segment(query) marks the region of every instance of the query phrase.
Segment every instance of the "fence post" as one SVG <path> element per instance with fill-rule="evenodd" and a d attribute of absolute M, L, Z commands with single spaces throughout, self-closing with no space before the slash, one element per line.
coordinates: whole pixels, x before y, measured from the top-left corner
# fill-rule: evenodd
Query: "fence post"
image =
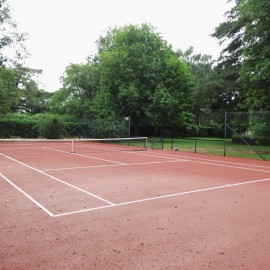
<path fill-rule="evenodd" d="M 225 110 L 225 118 L 224 122 L 225 120 L 224 125 L 224 156 L 226 156 L 226 146 L 227 132 L 227 114 Z"/>
<path fill-rule="evenodd" d="M 171 142 L 171 152 L 173 149 L 174 141 L 174 137 L 172 135 Z"/>

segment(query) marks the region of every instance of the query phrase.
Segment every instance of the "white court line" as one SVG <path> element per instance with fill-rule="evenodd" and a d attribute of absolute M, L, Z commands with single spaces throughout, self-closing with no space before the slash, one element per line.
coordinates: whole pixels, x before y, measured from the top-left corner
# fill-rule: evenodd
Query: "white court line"
<path fill-rule="evenodd" d="M 136 151 L 129 151 L 131 152 L 127 152 L 127 154 L 133 154 L 150 156 L 155 157 L 167 159 L 179 160 L 179 158 L 182 158 L 177 156 L 166 154 L 162 154 L 164 155 L 157 154 L 153 152 L 151 152 L 151 154 L 147 151 L 140 151 L 134 152 Z"/>
<path fill-rule="evenodd" d="M 268 167 L 260 166 L 249 164 L 245 164 L 232 162 L 222 161 L 217 161 L 209 159 L 192 158 L 185 156 L 182 157 L 185 158 L 181 160 L 182 156 L 174 156 L 174 155 L 158 153 L 159 154 L 151 153 L 151 154 L 144 152 L 127 152 L 127 154 L 150 156 L 167 159 L 172 159 L 173 161 L 154 162 L 136 163 L 121 163 L 114 165 L 105 165 L 95 166 L 77 167 L 69 168 L 49 169 L 42 170 L 45 171 L 64 170 L 81 169 L 104 167 L 110 167 L 122 165 L 124 166 L 139 165 L 155 164 L 160 163 L 160 164 L 164 163 L 175 162 L 183 162 L 181 161 L 190 162 L 204 164 L 215 166 L 231 168 L 246 170 L 262 172 L 266 172 L 266 173 L 270 172 L 270 168 Z M 264 168 L 268 170 L 259 169 Z"/>
<path fill-rule="evenodd" d="M 48 171 L 55 171 L 68 170 L 79 169 L 98 168 L 108 167 L 121 166 L 127 166 L 138 165 L 157 164 L 168 163 L 175 162 L 189 161 L 178 157 L 174 157 L 160 156 L 153 154 L 143 154 L 139 151 L 128 151 L 124 153 L 127 154 L 141 154 L 143 155 L 155 157 L 167 159 L 171 159 L 171 161 L 161 161 L 153 162 L 133 163 L 124 163 L 112 161 L 104 159 L 100 159 L 100 160 L 113 162 L 117 164 L 111 165 L 102 165 L 86 166 L 72 167 L 68 167 L 53 169 L 47 169 L 41 170 L 45 172 Z M 80 156 L 92 158 L 91 156 L 84 155 L 73 153 Z"/>
<path fill-rule="evenodd" d="M 76 155 L 78 156 L 87 157 L 87 158 L 99 160 L 108 162 L 118 164 L 125 165 L 125 163 L 118 162 L 110 160 L 99 158 L 91 156 L 81 154 L 75 153 L 73 153 L 57 149 L 50 148 L 46 147 L 43 148 L 47 149 L 63 153 L 68 154 Z"/>
<path fill-rule="evenodd" d="M 240 165 L 252 167 L 261 168 L 269 169 L 270 171 L 270 167 L 266 166 L 255 165 L 253 164 L 239 163 L 227 161 L 209 159 L 207 158 L 199 158 L 182 155 L 179 157 L 184 158 L 189 160 L 202 161 L 206 161 L 213 162 L 213 164 L 219 163 L 235 165 Z M 161 153 L 157 153 L 159 154 L 154 154 L 154 156 L 163 157 L 165 157 L 164 158 L 168 156 L 171 157 L 177 157 L 176 155 Z M 182 152 L 177 152 L 180 153 L 184 153 Z M 145 153 L 141 153 L 142 155 Z M 218 156 L 221 157 L 223 156 Z"/>
<path fill-rule="evenodd" d="M 46 208 L 38 202 L 32 197 L 20 188 L 10 180 L 1 173 L 0 172 L 0 177 L 2 177 L 4 179 L 16 189 L 24 195 L 40 208 L 44 211 L 50 216 L 54 216 L 53 213 L 52 213 Z"/>
<path fill-rule="evenodd" d="M 222 161 L 208 159 L 192 158 L 185 156 L 180 156 L 178 157 L 173 155 L 167 154 L 162 154 L 160 153 L 156 154 L 138 153 L 134 153 L 132 154 L 137 154 L 150 156 L 167 158 L 171 157 L 173 159 L 181 158 L 183 157 L 184 158 L 186 162 L 190 162 L 197 163 L 205 164 L 214 166 L 218 166 L 232 168 L 247 170 L 262 172 L 270 172 L 270 167 L 260 166 L 256 165 L 239 163 Z M 261 168 L 265 168 L 267 170 L 259 169 Z M 254 168 L 247 168 L 249 167 L 256 167 Z M 248 167 L 243 167 L 243 166 L 247 166 Z M 233 165 L 228 165 L 231 164 Z"/>
<path fill-rule="evenodd" d="M 99 196 L 87 191 L 76 186 L 66 182 L 62 180 L 44 172 L 37 169 L 24 163 L 12 158 L 1 153 L 0 154 L 0 155 L 4 157 L 22 165 L 35 171 L 48 177 L 66 185 L 73 188 L 78 190 L 89 195 L 98 199 L 111 205 L 113 205 L 115 204 Z"/>
<path fill-rule="evenodd" d="M 241 182 L 233 184 L 229 184 L 225 185 L 212 187 L 208 188 L 194 190 L 183 192 L 165 195 L 156 197 L 152 197 L 144 199 L 137 200 L 120 203 L 117 204 L 104 206 L 86 209 L 75 211 L 58 214 L 55 214 L 54 217 L 59 217 L 64 216 L 77 214 L 87 212 L 99 210 L 107 208 L 117 207 L 121 206 L 128 205 L 145 202 L 174 197 L 187 195 L 195 193 L 205 192 L 213 190 L 229 188 L 238 186 L 251 184 L 270 181 L 270 177 L 265 179 L 255 180 L 245 182 Z"/>
<path fill-rule="evenodd" d="M 204 189 L 200 189 L 191 191 L 178 193 L 155 197 L 132 201 L 123 203 L 115 204 L 108 202 L 110 204 L 105 206 L 87 209 L 71 212 L 53 215 L 55 217 L 74 214 L 79 213 L 101 209 L 118 206 L 137 203 L 147 201 L 155 200 L 164 198 L 184 195 L 199 192 L 218 189 L 231 187 L 236 186 L 253 183 L 269 181 L 270 177 L 266 179 L 256 180 L 247 182 L 243 182 L 235 184 L 231 184 Z M 191 162 L 195 162 L 200 163 L 212 165 L 230 167 L 258 171 L 268 172 L 270 171 L 241 167 L 237 166 L 225 165 L 224 164 L 230 164 L 254 167 L 265 168 L 269 169 L 266 167 L 247 164 L 238 163 L 222 161 L 213 161 L 209 159 L 205 159 L 193 158 L 196 160 L 191 160 Z M 56 178 L 21 162 L 7 156 L 0 154 L 3 156 L 10 159 L 15 161 L 23 165 L 50 177 L 58 181 L 63 182 L 62 180 Z M 133 153 L 131 154 L 138 154 L 158 157 L 159 156 L 165 158 L 169 156 L 168 154 L 159 155 L 143 153 L 137 153 L 139 152 Z M 178 158 L 179 161 L 179 157 L 170 155 L 171 159 L 174 159 L 176 163 Z M 185 156 L 184 157 L 188 159 L 193 159 Z M 224 163 L 222 164 L 216 164 L 219 163 Z M 65 182 L 64 182 L 66 184 L 71 185 Z"/>
<path fill-rule="evenodd" d="M 264 170 L 260 169 L 252 168 L 237 166 L 220 164 L 213 163 L 200 161 L 192 160 L 188 161 L 190 162 L 204 164 L 215 166 L 217 166 L 231 168 L 246 170 L 252 171 L 263 172 L 270 173 L 270 167 L 268 170 Z"/>
<path fill-rule="evenodd" d="M 119 162 L 106 159 L 99 158 L 91 156 L 80 154 L 76 153 L 72 153 L 72 155 L 75 155 L 85 157 L 92 159 L 94 159 L 104 161 L 113 163 L 121 165 L 125 165 L 125 163 L 123 163 Z"/>
<path fill-rule="evenodd" d="M 97 168 L 112 167 L 125 166 L 142 165 L 157 164 L 172 163 L 183 162 L 188 160 L 176 159 L 178 160 L 162 161 L 152 162 L 134 163 L 123 163 L 119 164 L 101 165 L 86 166 L 74 167 L 59 168 L 53 169 L 48 169 L 40 170 L 44 172 L 51 171 L 58 171 L 67 170 L 82 169 Z"/>
<path fill-rule="evenodd" d="M 126 150 L 126 145 L 119 145 L 118 146 L 117 148 L 116 145 L 112 146 L 114 145 L 108 146 L 109 145 L 103 146 L 99 145 L 91 146 L 86 143 L 82 140 L 80 144 L 76 146 L 81 148 L 85 148 L 89 149 L 89 148 L 93 149 L 108 150 L 114 151 L 117 152 L 122 152 L 129 151 L 127 152 L 131 151 L 129 150 Z M 145 150 L 145 147 L 143 146 L 139 146 L 139 148 Z M 137 138 L 140 139 L 146 139 L 143 137 L 141 138 Z M 96 139 L 97 142 L 99 142 L 99 139 Z M 122 147 L 120 149 L 119 146 L 120 146 Z M 135 150 L 131 150 L 132 151 L 134 151 Z M 117 138 L 116 141 L 118 140 Z M 137 150 L 140 151 L 142 150 Z M 113 138 L 112 140 L 114 140 Z"/>

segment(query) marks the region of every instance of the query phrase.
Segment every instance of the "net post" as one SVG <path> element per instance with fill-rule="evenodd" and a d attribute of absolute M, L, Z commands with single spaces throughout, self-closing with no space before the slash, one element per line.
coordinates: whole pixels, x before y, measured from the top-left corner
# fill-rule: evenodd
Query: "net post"
<path fill-rule="evenodd" d="M 147 137 L 145 137 L 144 148 L 145 152 L 147 149 L 148 140 Z"/>
<path fill-rule="evenodd" d="M 74 148 L 74 140 L 72 140 L 71 143 L 71 153 L 75 153 Z"/>

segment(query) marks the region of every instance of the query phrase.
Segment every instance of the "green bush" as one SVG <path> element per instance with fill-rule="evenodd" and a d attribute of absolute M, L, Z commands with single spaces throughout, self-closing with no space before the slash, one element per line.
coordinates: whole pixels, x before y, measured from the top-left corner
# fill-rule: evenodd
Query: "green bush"
<path fill-rule="evenodd" d="M 36 126 L 37 122 L 36 121 L 32 121 L 20 120 L 17 119 L 13 120 L 3 119 L 1 120 L 0 121 L 0 137 L 3 138 L 17 137 L 26 138 L 34 138 L 38 137 L 39 133 L 37 128 Z"/>
<path fill-rule="evenodd" d="M 233 136 L 232 139 L 232 143 L 237 144 L 245 144 L 245 142 L 251 145 L 266 146 L 270 146 L 270 138 L 268 137 L 252 137 L 254 138 L 243 136 Z"/>
<path fill-rule="evenodd" d="M 43 137 L 50 139 L 58 139 L 62 138 L 65 134 L 65 126 L 63 122 L 59 119 L 55 117 L 50 117 L 46 118 L 38 124 L 38 128 L 39 134 Z"/>
<path fill-rule="evenodd" d="M 127 123 L 122 119 L 118 119 L 109 118 L 105 119 L 97 119 L 92 121 L 88 123 L 91 136 L 91 137 L 100 138 L 109 138 L 124 137 L 128 136 L 128 130 Z"/>
<path fill-rule="evenodd" d="M 224 134 L 223 133 L 222 127 L 220 125 L 216 125 L 214 126 L 200 126 L 197 132 L 192 134 L 193 136 L 202 137 L 223 137 Z"/>
<path fill-rule="evenodd" d="M 75 121 L 73 116 L 63 116 L 48 114 L 37 114 L 33 115 L 21 114 L 17 114 L 12 114 L 4 118 L 0 119 L 0 138 L 9 138 L 13 137 L 28 138 L 36 138 L 40 136 L 49 137 L 58 137 L 64 135 L 65 133 L 63 130 L 64 126 L 63 122 L 64 123 Z M 45 132 L 46 127 L 44 126 L 49 126 L 49 121 L 53 121 L 51 120 L 56 118 L 58 123 L 54 123 L 51 127 L 47 127 L 47 129 L 54 128 L 49 132 Z"/>

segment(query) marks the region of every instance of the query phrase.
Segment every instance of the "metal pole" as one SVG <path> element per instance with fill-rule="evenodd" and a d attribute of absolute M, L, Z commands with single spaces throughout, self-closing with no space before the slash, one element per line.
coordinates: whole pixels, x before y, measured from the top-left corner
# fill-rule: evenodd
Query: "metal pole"
<path fill-rule="evenodd" d="M 131 130 L 130 132 L 131 126 L 131 118 L 129 115 L 128 119 L 129 125 L 129 126 L 128 130 L 129 128 L 128 133 L 129 138 L 131 135 Z"/>
<path fill-rule="evenodd" d="M 71 143 L 71 153 L 75 153 L 74 146 L 74 140 L 72 140 Z"/>
<path fill-rule="evenodd" d="M 227 114 L 225 110 L 225 116 L 224 131 L 224 156 L 226 156 L 226 145 L 227 133 L 226 129 L 227 131 Z"/>

